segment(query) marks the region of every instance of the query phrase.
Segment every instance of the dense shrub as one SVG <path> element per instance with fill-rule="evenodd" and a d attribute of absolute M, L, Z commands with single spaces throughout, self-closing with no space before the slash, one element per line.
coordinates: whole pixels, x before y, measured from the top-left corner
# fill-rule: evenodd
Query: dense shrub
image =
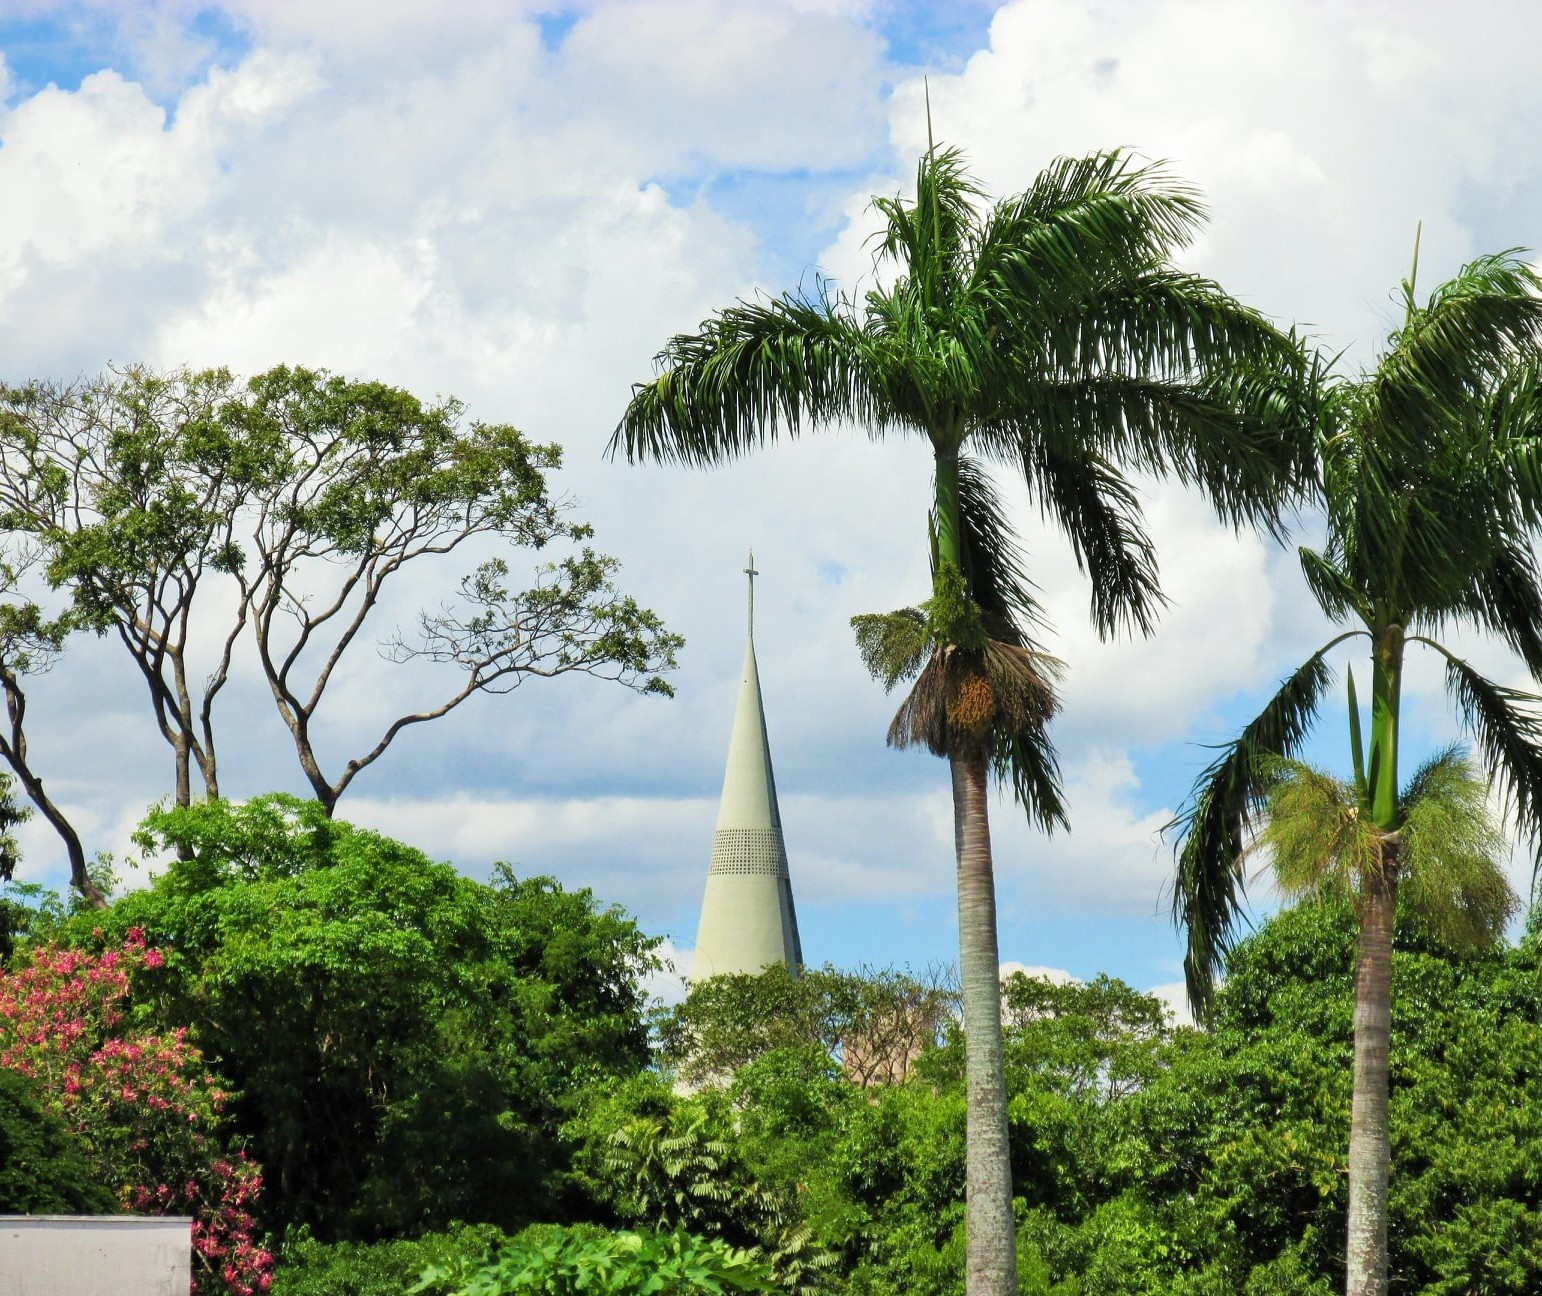
<path fill-rule="evenodd" d="M 616 909 L 599 909 L 588 892 L 566 892 L 548 879 L 516 879 L 501 865 L 491 886 L 474 881 L 402 844 L 327 817 L 317 804 L 274 795 L 240 805 L 216 802 L 154 814 L 143 841 L 177 855 L 149 887 L 124 897 L 96 921 L 115 930 L 141 926 L 166 953 L 165 966 L 140 976 L 162 1022 L 186 1025 L 237 1092 L 232 1116 L 267 1173 L 269 1227 L 304 1226 L 323 1241 L 416 1237 L 459 1220 L 514 1228 L 559 1213 L 557 1178 L 565 1155 L 555 1133 L 584 1084 L 598 1077 L 635 1072 L 649 1059 L 639 976 L 653 966 L 653 941 Z"/>
<path fill-rule="evenodd" d="M 481 1263 L 508 1237 L 493 1225 L 460 1225 L 416 1239 L 366 1243 L 325 1243 L 305 1237 L 281 1249 L 272 1287 L 272 1296 L 399 1296 L 417 1284 L 427 1270 L 434 1267 L 450 1272 Z M 423 1289 L 438 1296 L 448 1288 L 441 1284 Z"/>
<path fill-rule="evenodd" d="M 72 1135 L 61 1118 L 44 1107 L 36 1082 L 16 1071 L 0 1068 L 0 1214 L 106 1213 L 118 1208 L 117 1200 L 92 1167 L 80 1140 Z"/>
<path fill-rule="evenodd" d="M 760 1258 L 715 1239 L 705 1239 L 683 1231 L 606 1233 L 583 1227 L 568 1229 L 538 1226 L 525 1231 L 483 1264 L 432 1271 L 415 1291 L 430 1296 L 541 1296 L 722 1296 L 736 1292 L 764 1294 L 777 1288 L 769 1268 Z"/>

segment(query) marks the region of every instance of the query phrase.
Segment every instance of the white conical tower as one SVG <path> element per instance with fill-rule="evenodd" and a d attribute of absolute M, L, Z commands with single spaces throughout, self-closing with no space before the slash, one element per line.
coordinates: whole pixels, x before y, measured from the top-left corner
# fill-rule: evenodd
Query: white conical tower
<path fill-rule="evenodd" d="M 763 711 L 753 639 L 753 582 L 756 575 L 751 551 L 749 568 L 749 631 L 691 977 L 693 983 L 723 973 L 759 972 L 771 964 L 784 963 L 795 971 L 801 968 L 802 956 Z"/>

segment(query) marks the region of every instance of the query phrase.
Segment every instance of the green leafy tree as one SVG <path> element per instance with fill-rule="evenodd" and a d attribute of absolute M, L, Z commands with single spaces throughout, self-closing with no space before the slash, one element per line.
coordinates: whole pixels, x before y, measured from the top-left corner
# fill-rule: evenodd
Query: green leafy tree
<path fill-rule="evenodd" d="M 39 562 L 40 552 L 36 548 L 18 551 L 15 562 L 0 562 L 0 690 L 5 700 L 6 722 L 0 729 L 0 754 L 29 798 L 58 834 L 66 850 L 72 885 L 83 900 L 97 908 L 105 905 L 105 893 L 92 876 L 83 843 L 71 821 L 45 788 L 42 775 L 30 758 L 27 729 L 27 678 L 49 671 L 58 660 L 68 635 L 81 624 L 81 618 L 70 609 L 52 618 L 24 590 L 27 574 Z M 13 801 L 11 774 L 6 772 L 0 785 L 0 881 L 13 878 L 18 852 L 10 830 L 31 814 Z M 9 953 L 9 925 L 0 919 L 0 958 Z"/>
<path fill-rule="evenodd" d="M 441 717 L 478 695 L 509 692 L 530 679 L 580 673 L 611 680 L 642 693 L 663 693 L 682 640 L 614 585 L 619 563 L 589 546 L 592 530 L 548 484 L 562 457 L 558 446 L 537 444 L 509 425 L 468 422 L 458 401 L 423 402 L 399 387 L 281 366 L 240 384 L 226 370 L 160 373 L 134 368 L 84 382 L 0 388 L 0 522 L 11 550 L 0 572 L 0 676 L 11 724 L 0 728 L 0 753 L 66 843 L 77 888 L 89 886 L 84 850 L 25 754 L 26 676 L 53 662 L 71 629 L 91 628 L 118 641 L 146 684 L 154 724 L 173 752 L 175 804 L 221 795 L 215 710 L 249 648 L 314 795 L 330 812 L 357 774 L 381 758 L 402 731 Z M 386 630 L 386 656 L 441 668 L 414 672 L 415 679 L 450 673 L 455 682 L 392 718 L 342 758 L 320 750 L 325 698 L 390 597 L 414 571 L 473 552 L 480 558 L 459 580 L 459 595 L 417 616 L 417 631 Z M 558 550 L 523 591 L 511 574 L 524 551 Z M 69 607 L 57 616 L 43 611 L 48 587 L 68 593 Z"/>
<path fill-rule="evenodd" d="M 1092 615 L 1101 632 L 1151 629 L 1162 603 L 1153 550 L 1124 468 L 1175 476 L 1202 489 L 1229 520 L 1267 522 L 1286 491 L 1297 448 L 1280 430 L 1297 361 L 1294 343 L 1205 280 L 1171 269 L 1169 255 L 1190 238 L 1203 213 L 1197 196 L 1156 167 L 1117 152 L 1055 162 L 1024 192 L 988 206 L 957 151 L 930 147 L 920 161 L 914 200 L 876 198 L 882 283 L 858 303 L 829 290 L 736 304 L 666 344 L 655 380 L 637 386 L 612 442 L 630 458 L 713 466 L 809 428 L 855 424 L 874 436 L 917 436 L 933 452 L 932 595 L 921 607 L 854 621 L 864 658 L 887 687 L 915 679 L 888 735 L 893 745 L 921 745 L 949 761 L 955 804 L 962 1002 L 969 1028 L 969 1294 L 1005 1293 L 1014 1287 L 1012 1196 L 999 1030 L 999 965 L 987 801 L 990 770 L 1010 784 L 1031 818 L 1047 830 L 1066 821 L 1049 731 L 1058 666 L 1030 637 L 1039 615 L 983 462 L 1017 468 L 1041 507 L 1066 533 L 1092 584 Z"/>
<path fill-rule="evenodd" d="M 721 974 L 694 984 L 684 1002 L 657 1015 L 654 1023 L 663 1057 L 687 1084 L 728 1081 L 742 1068 L 775 1049 L 815 1048 L 830 1056 L 839 1055 L 848 1076 L 862 1084 L 898 1081 L 925 1050 L 935 1044 L 943 1021 L 956 1013 L 956 993 L 940 974 L 913 975 L 889 969 L 842 972 L 829 965 L 794 972 L 779 963 L 759 973 Z"/>
<path fill-rule="evenodd" d="M 550 1212 L 564 1155 L 555 1131 L 587 1083 L 644 1066 L 648 1056 L 640 977 L 655 966 L 655 943 L 618 911 L 598 908 L 588 892 L 565 892 L 548 879 L 517 879 L 500 867 L 490 885 L 476 882 L 400 843 L 328 818 L 320 804 L 274 795 L 239 806 L 222 801 L 159 812 L 146 821 L 146 842 L 177 856 L 153 882 L 88 920 L 111 929 L 139 926 L 167 953 L 164 969 L 140 975 L 162 1021 L 191 1027 L 202 1049 L 237 1092 L 231 1117 L 266 1170 L 269 1225 L 306 1225 L 322 1240 L 409 1236 L 458 1220 L 515 1227 Z"/>
<path fill-rule="evenodd" d="M 1310 657 L 1203 774 L 1174 826 L 1179 836 L 1175 915 L 1188 934 L 1187 974 L 1190 996 L 1203 1011 L 1243 899 L 1242 863 L 1250 829 L 1264 810 L 1279 758 L 1296 756 L 1332 677 L 1326 656 L 1347 639 L 1365 638 L 1371 649 L 1370 734 L 1365 745 L 1352 675 L 1349 702 L 1353 795 L 1331 813 L 1354 816 L 1346 847 L 1362 853 L 1353 869 L 1360 927 L 1356 1000 L 1355 1113 L 1350 1136 L 1349 1296 L 1381 1296 L 1387 1285 L 1387 1071 L 1392 933 L 1411 805 L 1398 780 L 1401 697 L 1405 650 L 1414 644 L 1444 658 L 1448 688 L 1474 737 L 1486 771 L 1503 789 L 1524 830 L 1542 829 L 1542 699 L 1491 682 L 1431 636 L 1454 623 L 1497 635 L 1518 653 L 1534 675 L 1542 672 L 1542 584 L 1531 545 L 1542 517 L 1537 366 L 1542 360 L 1542 283 L 1514 253 L 1476 260 L 1420 303 L 1411 278 L 1403 284 L 1405 320 L 1371 371 L 1355 380 L 1321 375 L 1319 449 L 1326 545 L 1299 550 L 1303 573 L 1314 598 L 1330 621 L 1350 626 Z"/>
<path fill-rule="evenodd" d="M 1286 1296 L 1344 1290 L 1347 1194 L 1344 1154 L 1351 1119 L 1357 920 L 1348 897 L 1289 906 L 1231 949 L 1206 1033 L 1185 1032 L 1162 1074 L 1127 1105 L 1151 1153 L 1137 1180 L 1145 1200 L 1159 1206 L 1171 1255 L 1171 1290 L 1184 1296 L 1220 1296 L 1241 1291 Z M 1423 1293 L 1528 1292 L 1542 1283 L 1542 1262 L 1534 1243 L 1542 1200 L 1542 1168 L 1535 1153 L 1542 1124 L 1542 966 L 1531 938 L 1510 949 L 1459 948 L 1401 904 L 1394 955 L 1389 1110 L 1393 1164 L 1388 1203 L 1389 1266 L 1399 1288 Z"/>
<path fill-rule="evenodd" d="M 575 1146 L 576 1180 L 614 1222 L 660 1231 L 681 1230 L 743 1249 L 765 1262 L 780 1289 L 796 1295 L 816 1292 L 836 1264 L 837 1256 L 817 1243 L 802 1210 L 801 1183 L 782 1181 L 763 1183 L 745 1157 L 745 1125 L 713 1090 L 681 1100 L 653 1077 L 639 1077 L 592 1096 L 583 1114 L 567 1126 L 564 1134 Z"/>
<path fill-rule="evenodd" d="M 401 1296 L 416 1285 L 429 1268 L 446 1274 L 474 1268 L 510 1239 L 494 1225 L 453 1225 L 447 1230 L 409 1239 L 394 1239 L 371 1244 L 350 1242 L 326 1243 L 295 1233 L 286 1238 L 280 1250 L 270 1296 Z M 425 1296 L 445 1296 L 447 1285 L 423 1287 Z"/>

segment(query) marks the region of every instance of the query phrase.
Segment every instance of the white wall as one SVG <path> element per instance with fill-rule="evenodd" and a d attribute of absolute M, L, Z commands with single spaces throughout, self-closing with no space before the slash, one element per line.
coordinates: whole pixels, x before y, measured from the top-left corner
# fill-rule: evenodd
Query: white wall
<path fill-rule="evenodd" d="M 191 1219 L 186 1217 L 91 1216 L 0 1216 L 0 1296 L 187 1296 L 190 1287 Z"/>

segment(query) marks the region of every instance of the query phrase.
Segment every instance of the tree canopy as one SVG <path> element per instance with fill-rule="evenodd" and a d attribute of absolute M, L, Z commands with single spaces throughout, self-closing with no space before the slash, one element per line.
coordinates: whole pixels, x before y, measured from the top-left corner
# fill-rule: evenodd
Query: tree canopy
<path fill-rule="evenodd" d="M 239 384 L 226 370 L 159 373 L 134 367 L 75 384 L 39 383 L 0 389 L 0 530 L 8 547 L 0 571 L 0 673 L 11 724 L 0 736 L 0 754 L 68 845 L 74 885 L 88 889 L 86 853 L 27 752 L 27 678 L 55 664 L 71 631 L 87 628 L 117 640 L 146 686 L 151 718 L 173 752 L 173 800 L 221 795 L 218 710 L 248 652 L 314 796 L 330 810 L 359 773 L 379 759 L 404 729 L 439 718 L 480 694 L 510 692 L 529 679 L 587 673 L 644 693 L 664 693 L 682 640 L 614 585 L 619 563 L 588 545 L 593 531 L 549 482 L 562 454 L 507 425 L 468 421 L 454 399 L 429 403 L 387 384 L 282 366 Z M 325 698 L 369 636 L 379 638 L 392 660 L 438 666 L 413 678 L 451 676 L 425 697 L 402 701 L 378 732 L 346 735 L 352 750 L 335 752 L 323 741 Z M 379 624 L 382 604 L 419 567 L 460 561 L 443 584 L 459 592 L 438 606 L 415 610 L 416 629 Z M 521 551 L 554 552 L 550 562 L 524 563 Z"/>
<path fill-rule="evenodd" d="M 557 1126 L 574 1095 L 589 1080 L 641 1067 L 648 1056 L 639 977 L 653 966 L 654 941 L 618 912 L 543 878 L 518 879 L 504 866 L 480 884 L 400 843 L 327 817 L 319 804 L 271 795 L 240 806 L 217 801 L 153 813 L 142 834 L 148 843 L 178 855 L 149 887 L 123 896 L 107 911 L 74 919 L 74 929 L 139 927 L 165 954 L 165 967 L 141 975 L 161 1020 L 189 1026 L 206 1054 L 238 1093 L 232 1112 L 267 1174 L 271 1224 L 307 1224 L 318 1236 L 366 1239 L 418 1232 L 456 1219 L 516 1226 L 552 1208 Z"/>

